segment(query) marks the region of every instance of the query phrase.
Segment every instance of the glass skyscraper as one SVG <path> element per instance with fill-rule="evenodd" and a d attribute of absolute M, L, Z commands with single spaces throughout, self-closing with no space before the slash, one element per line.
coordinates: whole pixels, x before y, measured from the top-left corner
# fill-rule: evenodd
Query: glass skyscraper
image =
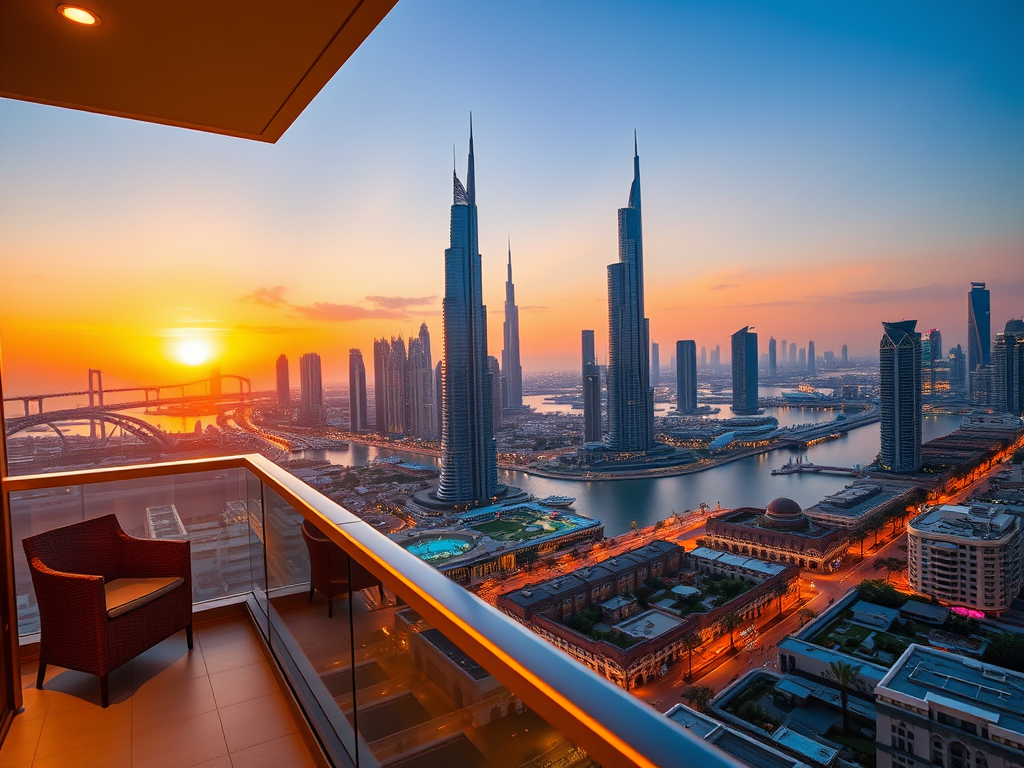
<path fill-rule="evenodd" d="M 627 207 L 618 210 L 618 230 L 619 262 L 608 266 L 609 333 L 609 353 L 607 375 L 608 401 L 608 433 L 605 438 L 605 447 L 612 451 L 641 452 L 654 448 L 654 408 L 653 391 L 650 384 L 650 353 L 649 320 L 645 317 L 641 209 L 640 165 L 635 141 L 634 154 L 634 176 L 629 195 Z"/>
<path fill-rule="evenodd" d="M 455 505 L 485 503 L 504 490 L 497 482 L 496 445 L 493 433 L 493 376 L 488 366 L 486 312 L 482 299 L 482 277 L 481 256 L 478 249 L 478 226 L 475 190 L 475 163 L 471 123 L 470 130 L 467 181 L 465 188 L 454 171 L 454 199 L 451 207 L 450 246 L 445 252 L 445 294 L 443 302 L 442 418 L 442 438 L 441 474 L 436 496 L 440 501 Z"/>
<path fill-rule="evenodd" d="M 523 406 L 522 393 L 522 370 L 520 360 L 519 321 L 518 307 L 515 301 L 515 292 L 512 276 L 511 250 L 509 246 L 503 332 L 504 342 L 501 369 L 504 375 L 504 384 L 502 394 L 503 405 L 508 408 L 519 408 Z"/>
<path fill-rule="evenodd" d="M 880 408 L 881 414 L 880 437 L 881 441 L 880 462 L 883 469 L 894 472 L 916 472 L 921 466 L 922 425 L 921 414 L 921 335 L 916 332 L 916 320 L 883 323 L 884 333 L 880 343 Z"/>
<path fill-rule="evenodd" d="M 697 409 L 696 351 L 695 340 L 679 340 L 676 345 L 677 410 L 681 413 L 688 414 L 695 413 Z"/>
<path fill-rule="evenodd" d="M 980 367 L 991 365 L 991 330 L 990 307 L 990 294 L 984 282 L 972 282 L 970 292 L 968 296 L 968 345 L 967 356 L 968 372 L 974 372 Z"/>
<path fill-rule="evenodd" d="M 757 413 L 759 404 L 758 399 L 758 347 L 757 334 L 750 331 L 748 326 L 737 331 L 731 338 L 732 358 L 733 410 L 735 414 Z"/>
<path fill-rule="evenodd" d="M 600 442 L 602 437 L 601 418 L 601 394 L 600 369 L 597 363 L 594 330 L 582 330 L 582 371 L 583 393 L 584 431 L 584 443 Z"/>
<path fill-rule="evenodd" d="M 349 394 L 350 428 L 352 432 L 364 432 L 368 430 L 368 409 L 366 383 L 366 371 L 361 350 L 353 348 L 349 353 Z"/>

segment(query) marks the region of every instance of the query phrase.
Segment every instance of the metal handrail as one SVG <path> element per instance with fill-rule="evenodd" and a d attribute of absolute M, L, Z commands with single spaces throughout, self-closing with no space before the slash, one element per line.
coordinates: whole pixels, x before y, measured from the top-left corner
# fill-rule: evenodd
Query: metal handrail
<path fill-rule="evenodd" d="M 633 766 L 652 768 L 693 765 L 710 768 L 738 766 L 736 761 L 567 655 L 460 586 L 327 497 L 260 455 L 255 454 L 3 478 L 3 493 L 177 475 L 229 469 L 245 469 L 252 473 L 368 570 L 547 721 L 606 768 Z"/>

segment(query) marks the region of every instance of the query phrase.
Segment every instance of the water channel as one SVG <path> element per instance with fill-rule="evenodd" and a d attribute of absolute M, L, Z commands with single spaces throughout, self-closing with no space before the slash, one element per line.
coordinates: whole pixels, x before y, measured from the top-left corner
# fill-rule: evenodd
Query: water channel
<path fill-rule="evenodd" d="M 844 476 L 797 474 L 772 477 L 771 470 L 781 466 L 800 453 L 786 449 L 779 449 L 688 475 L 638 480 L 590 481 L 541 478 L 518 471 L 499 470 L 499 481 L 521 488 L 540 497 L 555 494 L 576 497 L 574 508 L 580 514 L 604 521 L 606 535 L 612 536 L 627 532 L 634 520 L 641 528 L 678 511 L 696 508 L 703 501 L 714 507 L 763 506 L 780 495 L 791 498 L 806 508 L 849 483 L 851 479 Z M 850 467 L 871 462 L 880 450 L 879 423 L 851 430 L 841 438 L 818 444 L 802 452 L 806 459 L 818 464 Z M 395 456 L 416 463 L 438 465 L 437 459 L 419 454 L 353 443 L 347 451 L 305 451 L 305 458 L 326 459 L 337 465 L 360 466 L 379 458 Z M 779 419 L 781 425 L 825 421 L 835 417 L 834 411 L 799 408 L 767 408 L 764 412 Z M 926 415 L 922 424 L 923 440 L 928 441 L 952 432 L 960 425 L 960 416 Z M 729 406 L 722 406 L 722 415 L 728 415 Z"/>

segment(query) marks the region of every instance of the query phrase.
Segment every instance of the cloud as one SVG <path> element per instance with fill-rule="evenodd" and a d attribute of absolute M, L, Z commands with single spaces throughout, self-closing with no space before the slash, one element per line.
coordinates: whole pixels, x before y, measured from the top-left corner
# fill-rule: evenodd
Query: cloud
<path fill-rule="evenodd" d="M 728 289 L 740 287 L 739 284 L 731 283 L 725 283 L 713 286 L 709 290 L 715 291 Z"/>
<path fill-rule="evenodd" d="M 526 305 L 518 307 L 521 311 L 530 312 L 545 312 L 550 310 L 552 308 L 549 306 L 537 305 Z"/>
<path fill-rule="evenodd" d="M 423 297 L 407 297 L 367 296 L 366 300 L 371 303 L 389 310 L 398 310 L 427 305 L 436 303 L 439 298 L 435 295 Z"/>
<path fill-rule="evenodd" d="M 251 303 L 263 306 L 273 307 L 280 306 L 286 303 L 284 296 L 287 290 L 284 286 L 279 285 L 271 287 L 261 287 L 242 298 L 243 302 Z"/>
<path fill-rule="evenodd" d="M 348 322 L 369 319 L 404 319 L 408 315 L 403 311 L 396 311 L 385 309 L 372 309 L 355 305 L 343 304 L 336 304 L 328 302 L 317 302 L 308 306 L 295 306 L 291 308 L 304 318 L 318 321 L 333 322 Z"/>

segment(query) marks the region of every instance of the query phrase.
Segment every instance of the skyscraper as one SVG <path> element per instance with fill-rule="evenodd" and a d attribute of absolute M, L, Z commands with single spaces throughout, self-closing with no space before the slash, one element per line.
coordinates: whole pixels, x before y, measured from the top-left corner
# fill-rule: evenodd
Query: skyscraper
<path fill-rule="evenodd" d="M 986 288 L 985 282 L 972 282 L 970 292 L 968 296 L 968 339 L 967 362 L 969 374 L 980 368 L 991 364 L 991 332 L 990 309 L 990 293 Z"/>
<path fill-rule="evenodd" d="M 880 379 L 881 441 L 880 462 L 883 469 L 894 472 L 915 472 L 921 467 L 922 424 L 921 419 L 921 335 L 915 331 L 916 320 L 883 323 L 884 333 L 880 343 Z"/>
<path fill-rule="evenodd" d="M 609 354 L 607 380 L 608 396 L 608 433 L 605 438 L 605 446 L 612 451 L 648 451 L 654 447 L 653 391 L 650 385 L 649 341 L 649 322 L 645 315 L 641 209 L 640 165 L 635 141 L 634 152 L 634 176 L 631 186 L 627 206 L 618 210 L 618 233 L 619 261 L 608 266 L 609 332 Z"/>
<path fill-rule="evenodd" d="M 992 387 L 993 393 L 992 406 L 997 410 L 1024 417 L 1024 322 L 1020 319 L 1012 319 L 1006 323 L 1004 331 L 996 335 L 993 353 L 993 380 Z"/>
<path fill-rule="evenodd" d="M 720 345 L 716 345 L 716 346 L 710 353 L 710 365 L 713 369 L 717 369 L 721 364 L 721 352 Z"/>
<path fill-rule="evenodd" d="M 741 329 L 732 335 L 732 360 L 733 410 L 735 414 L 754 413 L 758 412 L 758 357 L 757 334 L 750 331 L 749 326 Z"/>
<path fill-rule="evenodd" d="M 660 345 L 656 342 L 652 342 L 651 347 L 651 387 L 660 386 Z"/>
<path fill-rule="evenodd" d="M 429 438 L 435 436 L 436 422 L 434 391 L 434 373 L 431 360 L 429 333 L 425 322 L 421 327 L 418 337 L 411 338 L 409 344 L 406 377 L 408 412 L 408 432 L 417 437 Z"/>
<path fill-rule="evenodd" d="M 941 332 L 937 329 L 929 329 L 928 334 L 930 345 L 930 361 L 940 361 L 944 359 L 942 339 Z"/>
<path fill-rule="evenodd" d="M 496 429 L 500 428 L 502 423 L 502 410 L 503 406 L 501 389 L 498 387 L 493 387 L 492 396 L 492 406 L 493 428 Z M 500 366 L 496 357 L 492 356 L 487 356 L 488 368 L 492 377 L 492 382 L 500 381 L 501 375 Z"/>
<path fill-rule="evenodd" d="M 807 349 L 807 370 L 808 376 L 812 377 L 816 375 L 816 360 L 815 345 L 813 341 L 809 341 Z"/>
<path fill-rule="evenodd" d="M 694 340 L 681 340 L 676 342 L 676 350 L 677 410 L 681 413 L 695 413 L 697 409 L 696 352 L 696 345 Z"/>
<path fill-rule="evenodd" d="M 396 338 L 391 338 L 386 377 L 386 399 L 388 434 L 405 434 L 409 432 L 408 421 L 407 353 L 403 336 Z M 382 344 L 388 344 L 382 339 Z"/>
<path fill-rule="evenodd" d="M 366 371 L 361 350 L 353 348 L 349 353 L 349 400 L 350 428 L 352 432 L 364 432 L 368 430 L 368 410 L 366 386 Z"/>
<path fill-rule="evenodd" d="M 310 425 L 316 425 L 325 423 L 325 413 L 323 401 L 323 393 L 320 356 L 315 353 L 307 353 L 300 356 L 300 405 L 299 418 L 302 423 Z"/>
<path fill-rule="evenodd" d="M 773 336 L 769 339 L 768 354 L 768 373 L 770 378 L 774 379 L 777 375 L 777 350 L 776 341 Z"/>
<path fill-rule="evenodd" d="M 440 501 L 452 504 L 478 504 L 487 502 L 501 491 L 497 481 L 496 444 L 493 434 L 493 388 L 496 384 L 488 367 L 486 313 L 482 298 L 482 268 L 479 250 L 472 123 L 470 129 L 467 181 L 465 188 L 453 171 L 453 203 L 450 216 L 450 246 L 445 252 L 445 294 L 443 302 L 442 419 L 442 438 L 441 474 L 436 496 Z"/>
<path fill-rule="evenodd" d="M 699 363 L 699 368 L 706 368 L 708 364 L 708 360 L 706 347 L 702 346 L 700 350 Z"/>
<path fill-rule="evenodd" d="M 583 393 L 584 429 L 584 443 L 598 442 L 602 439 L 601 416 L 601 393 L 600 370 L 597 361 L 595 347 L 594 330 L 582 330 L 582 371 Z"/>
<path fill-rule="evenodd" d="M 281 354 L 276 361 L 276 374 L 277 396 L 278 405 L 283 408 L 288 408 L 290 405 L 290 389 L 288 361 L 286 355 Z"/>
<path fill-rule="evenodd" d="M 844 366 L 848 364 L 848 345 L 844 344 L 841 349 L 841 362 Z"/>
<path fill-rule="evenodd" d="M 374 339 L 374 375 L 375 431 L 379 434 L 383 435 L 388 433 L 388 402 L 387 387 L 389 358 L 391 349 L 386 339 L 383 338 L 379 340 Z"/>
<path fill-rule="evenodd" d="M 502 393 L 504 406 L 508 408 L 521 408 L 523 404 L 522 395 L 522 372 L 520 358 L 519 320 L 518 307 L 515 301 L 515 293 L 512 275 L 511 249 L 509 245 L 503 332 L 504 344 L 502 352 L 501 370 L 504 375 Z"/>
<path fill-rule="evenodd" d="M 962 395 L 967 391 L 966 359 L 963 350 L 959 344 L 955 347 L 950 349 L 948 357 L 950 372 L 950 384 L 953 392 Z"/>

